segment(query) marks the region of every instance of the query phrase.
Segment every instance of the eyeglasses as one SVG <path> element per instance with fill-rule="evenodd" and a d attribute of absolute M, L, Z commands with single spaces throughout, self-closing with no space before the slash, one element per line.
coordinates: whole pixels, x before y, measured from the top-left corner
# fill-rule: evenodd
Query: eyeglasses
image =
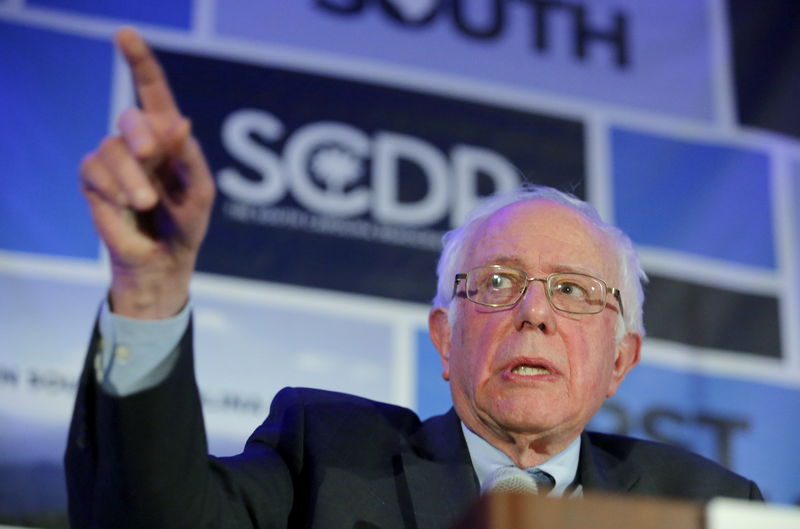
<path fill-rule="evenodd" d="M 523 297 L 530 281 L 538 281 L 544 284 L 547 297 L 553 308 L 564 312 L 578 314 L 599 314 L 605 307 L 607 294 L 612 294 L 619 304 L 620 314 L 624 315 L 620 291 L 616 288 L 608 287 L 604 281 L 589 275 L 578 273 L 552 273 L 543 278 L 531 278 L 523 271 L 513 267 L 495 265 L 475 268 L 465 273 L 456 274 L 453 291 L 454 297 L 460 282 L 465 281 L 465 293 L 468 300 L 477 304 L 492 308 L 504 308 L 513 306 Z"/>

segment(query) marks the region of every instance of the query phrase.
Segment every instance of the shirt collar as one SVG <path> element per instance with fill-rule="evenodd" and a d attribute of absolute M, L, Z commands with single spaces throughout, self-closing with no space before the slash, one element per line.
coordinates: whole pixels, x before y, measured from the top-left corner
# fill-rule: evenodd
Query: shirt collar
<path fill-rule="evenodd" d="M 541 464 L 534 467 L 529 467 L 524 470 L 540 469 L 551 475 L 555 481 L 555 486 L 548 494 L 548 496 L 563 496 L 565 492 L 574 483 L 577 473 L 581 442 L 581 435 L 570 443 L 567 448 Z M 473 432 L 462 422 L 461 425 L 475 472 L 481 487 L 489 475 L 498 468 L 504 466 L 514 466 L 512 460 L 504 453 Z"/>

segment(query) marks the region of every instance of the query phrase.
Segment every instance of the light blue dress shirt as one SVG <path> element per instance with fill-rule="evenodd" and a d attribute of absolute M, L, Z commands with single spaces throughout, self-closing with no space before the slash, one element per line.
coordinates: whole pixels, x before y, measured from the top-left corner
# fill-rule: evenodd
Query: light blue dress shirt
<path fill-rule="evenodd" d="M 578 467 L 581 439 L 579 435 L 568 447 L 545 462 L 535 467 L 524 469 L 528 471 L 538 469 L 548 473 L 554 478 L 555 484 L 553 488 L 546 496 L 551 497 L 582 497 L 582 487 L 575 483 Z M 473 432 L 462 423 L 462 429 L 474 468 L 481 487 L 483 487 L 485 481 L 497 468 L 514 465 L 513 461 L 504 453 Z"/>
<path fill-rule="evenodd" d="M 155 386 L 166 378 L 171 371 L 178 356 L 176 347 L 188 325 L 191 311 L 189 302 L 176 316 L 161 320 L 140 320 L 128 318 L 112 313 L 106 301 L 101 307 L 99 319 L 100 343 L 94 361 L 95 373 L 99 384 L 107 393 L 116 396 L 128 396 Z"/>

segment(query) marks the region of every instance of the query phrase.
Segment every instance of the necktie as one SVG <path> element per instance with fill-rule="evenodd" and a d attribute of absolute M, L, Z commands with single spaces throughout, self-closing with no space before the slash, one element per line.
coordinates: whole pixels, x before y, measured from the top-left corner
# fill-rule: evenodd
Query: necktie
<path fill-rule="evenodd" d="M 505 466 L 497 469 L 486 479 L 481 489 L 481 493 L 485 493 L 489 491 L 498 492 L 524 493 L 535 494 L 545 494 L 551 490 L 555 483 L 551 475 L 539 469 L 528 471 L 512 466 Z"/>

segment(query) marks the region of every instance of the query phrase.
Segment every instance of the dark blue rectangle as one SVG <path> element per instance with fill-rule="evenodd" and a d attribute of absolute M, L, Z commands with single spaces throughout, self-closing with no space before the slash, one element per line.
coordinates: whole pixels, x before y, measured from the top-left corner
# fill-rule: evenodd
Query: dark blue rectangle
<path fill-rule="evenodd" d="M 179 54 L 160 54 L 184 112 L 190 116 L 207 153 L 220 189 L 211 226 L 198 263 L 199 270 L 320 288 L 424 302 L 433 296 L 440 235 L 455 224 L 466 205 L 459 190 L 475 188 L 477 196 L 496 191 L 499 181 L 518 183 L 522 174 L 537 182 L 584 194 L 583 125 L 578 122 L 440 96 L 305 73 Z"/>
<path fill-rule="evenodd" d="M 781 358 L 781 334 L 778 301 L 776 297 L 735 292 L 684 280 L 676 280 L 650 274 L 649 281 L 645 288 L 645 303 L 644 307 L 645 327 L 650 336 L 700 347 Z"/>
<path fill-rule="evenodd" d="M 733 72 L 738 116 L 742 124 L 759 127 L 800 138 L 800 107 L 797 103 L 797 95 L 800 91 L 800 34 L 797 29 L 800 24 L 800 3 L 787 0 L 762 0 L 756 3 L 749 0 L 728 0 L 731 35 Z"/>
<path fill-rule="evenodd" d="M 53 8 L 88 15 L 116 18 L 131 22 L 135 22 L 167 26 L 186 29 L 190 28 L 193 1 L 189 0 L 139 0 L 133 1 L 121 0 L 28 0 L 27 4 L 33 7 L 40 7 Z"/>

